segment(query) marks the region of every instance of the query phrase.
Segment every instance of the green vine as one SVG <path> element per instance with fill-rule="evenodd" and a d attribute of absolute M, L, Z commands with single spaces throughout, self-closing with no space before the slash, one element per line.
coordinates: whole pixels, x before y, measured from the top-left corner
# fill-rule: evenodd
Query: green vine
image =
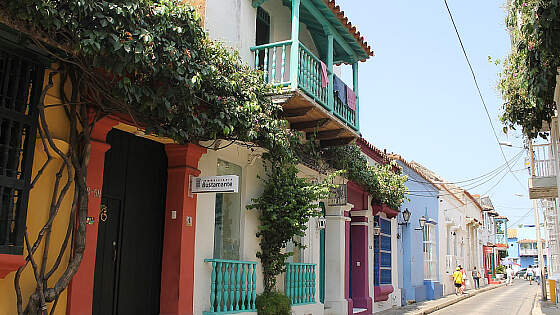
<path fill-rule="evenodd" d="M 506 24 L 510 31 L 512 42 L 512 51 L 505 61 L 503 70 L 500 76 L 499 86 L 504 100 L 503 111 L 501 119 L 505 125 L 504 130 L 513 129 L 517 126 L 521 126 L 525 134 L 532 138 L 538 135 L 546 136 L 541 132 L 543 121 L 550 123 L 556 108 L 554 94 L 556 83 L 557 69 L 560 65 L 560 1 L 528 0 L 512 0 L 509 6 Z"/>
<path fill-rule="evenodd" d="M 266 173 L 263 193 L 250 208 L 260 211 L 260 225 L 258 235 L 261 239 L 261 249 L 258 255 L 264 268 L 265 288 L 269 293 L 273 290 L 276 276 L 284 270 L 284 262 L 292 253 L 282 253 L 286 243 L 305 233 L 306 224 L 310 217 L 319 215 L 315 202 L 326 197 L 329 187 L 326 183 L 316 184 L 298 176 L 297 164 L 302 161 L 295 155 L 302 145 L 297 135 L 286 130 L 287 123 L 279 118 L 281 107 L 272 103 L 269 96 L 274 90 L 262 81 L 262 73 L 251 69 L 240 61 L 238 54 L 210 40 L 201 25 L 200 17 L 194 9 L 179 0 L 23 0 L 17 1 L 1 0 L 0 14 L 1 22 L 25 33 L 43 53 L 52 57 L 56 64 L 58 72 L 71 79 L 71 100 L 63 96 L 61 106 L 75 108 L 81 122 L 88 121 L 84 112 L 94 113 L 93 121 L 107 115 L 120 114 L 129 116 L 148 133 L 169 138 L 181 143 L 220 139 L 238 140 L 255 144 L 268 150 L 264 157 Z M 326 150 L 326 163 L 347 171 L 347 177 L 365 187 L 377 200 L 397 209 L 404 197 L 403 178 L 395 174 L 392 166 L 367 167 L 367 162 L 355 146 Z M 39 281 L 25 311 L 21 311 L 22 301 L 18 301 L 18 313 L 40 313 L 46 303 L 55 303 L 80 264 L 81 257 L 64 272 L 68 281 L 59 282 L 55 291 L 44 281 Z M 70 148 L 75 151 L 89 145 L 88 133 L 82 132 L 77 138 L 81 148 Z M 85 244 L 85 233 L 77 236 L 76 242 Z M 80 208 L 87 209 L 87 199 L 80 201 Z M 85 226 L 85 215 L 78 218 L 80 226 Z M 80 178 L 84 179 L 88 174 L 80 173 Z M 34 261 L 31 253 L 27 259 Z"/>
<path fill-rule="evenodd" d="M 259 211 L 260 226 L 257 235 L 260 239 L 260 249 L 257 253 L 257 257 L 261 260 L 263 268 L 265 292 L 270 293 L 275 290 L 276 282 L 276 277 L 285 271 L 285 259 L 292 256 L 294 252 L 283 252 L 288 242 L 294 241 L 295 245 L 301 248 L 304 246 L 295 240 L 296 236 L 304 237 L 309 218 L 321 215 L 321 211 L 316 202 L 327 197 L 330 189 L 329 179 L 339 175 L 339 172 L 332 173 L 326 180 L 318 183 L 313 183 L 308 179 L 297 176 L 299 172 L 296 166 L 301 161 L 292 154 L 280 157 L 274 152 L 269 152 L 262 155 L 265 162 L 266 177 L 264 181 L 264 190 L 261 196 L 253 200 L 253 204 L 247 207 Z"/>
<path fill-rule="evenodd" d="M 387 205 L 393 209 L 398 209 L 405 199 L 405 195 L 407 191 L 405 184 L 408 178 L 406 175 L 402 175 L 400 170 L 394 161 L 387 164 L 383 164 L 369 165 L 367 159 L 360 149 L 357 145 L 348 145 L 346 146 L 334 147 L 323 150 L 323 156 L 326 162 L 334 169 L 345 170 L 345 177 L 349 180 L 363 187 L 372 197 L 375 203 Z"/>

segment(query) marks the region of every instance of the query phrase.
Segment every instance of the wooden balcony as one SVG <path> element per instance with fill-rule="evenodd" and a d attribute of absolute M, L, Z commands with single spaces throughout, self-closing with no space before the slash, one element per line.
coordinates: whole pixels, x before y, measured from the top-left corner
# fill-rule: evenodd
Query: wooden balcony
<path fill-rule="evenodd" d="M 290 122 L 291 128 L 308 133 L 309 138 L 313 135 L 320 141 L 322 146 L 339 145 L 350 143 L 360 136 L 359 131 L 359 100 L 357 86 L 357 65 L 355 65 L 353 91 L 355 95 L 355 110 L 345 103 L 335 94 L 333 81 L 332 62 L 329 67 L 325 62 L 327 68 L 328 84 L 324 87 L 322 61 L 301 43 L 297 42 L 294 48 L 292 39 L 285 41 L 252 47 L 251 50 L 254 54 L 256 68 L 262 70 L 264 80 L 278 89 L 273 97 L 273 101 L 283 106 L 285 118 Z M 291 57 L 296 54 L 296 58 Z"/>
<path fill-rule="evenodd" d="M 554 155 L 552 143 L 532 145 L 533 153 L 532 159 L 533 163 L 533 173 L 528 182 L 530 199 L 539 199 L 554 198 L 558 197 L 557 176 L 554 163 L 558 163 Z"/>

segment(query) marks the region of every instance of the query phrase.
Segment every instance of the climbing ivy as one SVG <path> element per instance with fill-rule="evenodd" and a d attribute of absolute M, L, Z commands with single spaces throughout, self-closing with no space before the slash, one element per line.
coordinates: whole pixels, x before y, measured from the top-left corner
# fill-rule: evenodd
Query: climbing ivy
<path fill-rule="evenodd" d="M 408 178 L 406 175 L 402 175 L 400 170 L 394 161 L 386 164 L 381 164 L 369 165 L 367 159 L 357 144 L 337 147 L 328 148 L 322 151 L 324 160 L 334 169 L 345 170 L 344 176 L 349 180 L 361 186 L 371 195 L 374 202 L 378 204 L 385 204 L 394 209 L 398 209 L 405 199 L 405 195 L 407 191 L 405 184 Z"/>
<path fill-rule="evenodd" d="M 247 207 L 259 211 L 259 230 L 256 236 L 260 238 L 260 249 L 257 253 L 257 257 L 262 261 L 265 292 L 270 293 L 275 290 L 276 282 L 276 277 L 285 271 L 285 259 L 292 256 L 293 252 L 282 252 L 288 242 L 293 241 L 297 247 L 304 247 L 296 239 L 296 235 L 304 238 L 309 218 L 321 215 L 321 211 L 316 202 L 327 197 L 330 187 L 331 178 L 338 176 L 338 172 L 331 173 L 325 180 L 314 183 L 309 179 L 298 176 L 299 172 L 296 166 L 300 161 L 295 155 L 285 154 L 279 159 L 274 150 L 263 155 L 266 177 L 264 181 L 264 190 L 261 196 L 253 200 L 253 204 Z"/>
<path fill-rule="evenodd" d="M 512 43 L 512 51 L 505 61 L 500 77 L 499 86 L 504 102 L 501 120 L 505 124 L 504 131 L 520 126 L 527 135 L 532 138 L 536 137 L 541 129 L 543 121 L 550 123 L 556 108 L 554 100 L 554 94 L 556 83 L 557 70 L 560 65 L 560 1 L 526 0 L 512 0 L 509 5 L 506 24 L 510 31 Z"/>
<path fill-rule="evenodd" d="M 297 164 L 302 161 L 294 154 L 301 146 L 300 137 L 287 130 L 287 123 L 280 119 L 281 107 L 272 103 L 269 96 L 274 90 L 262 81 L 262 74 L 242 63 L 238 54 L 209 39 L 202 26 L 197 12 L 179 0 L 0 0 L 0 17 L 4 23 L 25 33 L 43 53 L 52 57 L 63 82 L 71 82 L 69 95 L 61 88 L 62 106 L 71 114 L 73 139 L 70 150 L 73 168 L 77 182 L 84 191 L 90 141 L 89 134 L 95 121 L 103 116 L 115 114 L 128 116 L 148 133 L 172 139 L 179 143 L 221 139 L 237 140 L 261 146 L 268 151 L 264 156 L 266 171 L 263 193 L 250 208 L 259 210 L 261 222 L 258 235 L 261 239 L 261 250 L 258 254 L 264 269 L 266 291 L 273 290 L 276 275 L 283 270 L 285 259 L 292 253 L 281 253 L 287 242 L 303 235 L 309 218 L 319 214 L 314 202 L 325 197 L 329 186 L 325 183 L 313 183 L 298 176 Z M 391 167 L 371 168 L 364 166 L 364 159 L 349 162 L 357 153 L 355 147 L 330 151 L 329 159 L 333 164 L 337 153 L 343 162 L 339 168 L 348 170 L 348 177 L 367 188 L 377 200 L 396 208 L 404 196 L 400 180 L 392 177 Z M 18 313 L 41 314 L 49 302 L 53 306 L 79 267 L 85 243 L 87 193 L 79 201 L 80 211 L 76 219 L 82 233 L 74 234 L 73 259 L 53 288 L 45 279 L 37 278 L 37 286 L 24 310 L 19 282 L 15 284 L 18 295 Z M 35 267 L 32 250 L 27 259 Z"/>
<path fill-rule="evenodd" d="M 198 13 L 192 8 L 177 0 L 121 0 L 117 1 L 71 0 L 50 1 L 46 0 L 30 0 L 14 1 L 2 0 L 3 4 L 18 22 L 57 42 L 67 53 L 54 53 L 57 60 L 81 74 L 84 83 L 79 87 L 82 98 L 105 113 L 121 112 L 129 115 L 145 128 L 147 132 L 171 138 L 180 143 L 186 143 L 197 140 L 226 139 L 237 139 L 246 141 L 265 140 L 272 134 L 279 136 L 283 132 L 280 121 L 276 119 L 279 107 L 273 105 L 267 96 L 272 89 L 262 81 L 262 75 L 242 63 L 236 53 L 209 39 L 201 25 Z"/>

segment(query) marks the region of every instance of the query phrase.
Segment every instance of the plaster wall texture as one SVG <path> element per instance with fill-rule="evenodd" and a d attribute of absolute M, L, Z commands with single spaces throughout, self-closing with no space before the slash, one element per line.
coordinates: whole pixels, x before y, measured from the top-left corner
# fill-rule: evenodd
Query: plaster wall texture
<path fill-rule="evenodd" d="M 440 216 L 445 224 L 445 229 L 441 226 L 440 237 L 441 246 L 440 255 L 440 263 L 441 281 L 444 286 L 444 294 L 449 294 L 454 292 L 452 274 L 456 266 L 460 265 L 464 268 L 467 275 L 466 285 L 468 289 L 474 286 L 472 275 L 475 265 L 478 270 L 483 270 L 483 259 L 482 250 L 483 240 L 491 238 L 488 233 L 492 231 L 491 229 L 485 232 L 483 226 L 470 221 L 475 218 L 478 222 L 482 222 L 482 213 L 476 204 L 464 192 L 453 190 L 457 198 L 450 195 L 448 191 L 444 190 L 440 192 Z M 452 260 L 449 266 L 447 260 Z"/>
<path fill-rule="evenodd" d="M 36 184 L 30 192 L 28 206 L 28 212 L 26 224 L 31 243 L 36 239 L 39 232 L 47 220 L 53 187 L 57 172 L 63 162 L 53 154 L 53 159 L 45 169 Z M 58 246 L 53 246 L 52 244 L 62 244 L 65 237 L 74 191 L 73 185 L 72 185 L 62 203 L 58 214 L 53 222 L 51 236 L 51 247 L 47 260 L 47 271 L 54 263 L 58 254 Z M 63 108 L 56 106 L 45 109 L 48 127 L 54 139 L 59 139 L 65 142 L 69 141 L 69 123 Z M 9 315 L 17 313 L 14 283 L 15 272 L 10 272 L 6 277 L 0 280 L 0 315 Z M 24 305 L 26 304 L 29 296 L 34 292 L 36 283 L 31 266 L 27 266 L 21 277 L 21 287 Z M 46 162 L 47 157 L 39 137 L 37 137 L 35 149 L 32 173 L 32 178 L 35 177 L 41 167 Z M 59 86 L 59 75 L 53 78 L 54 87 L 49 90 L 45 98 L 45 105 L 60 103 Z M 58 305 L 55 310 L 54 314 L 66 314 L 67 296 L 67 289 L 60 296 Z M 53 280 L 59 278 L 66 267 L 70 251 L 67 249 L 63 256 L 61 265 L 52 276 Z M 48 71 L 45 72 L 44 83 L 48 82 Z M 43 253 L 44 245 L 38 248 L 37 253 Z M 66 174 L 64 172 L 61 183 L 66 182 Z M 36 255 L 34 259 L 38 259 L 42 255 Z M 28 256 L 25 249 L 23 255 Z M 37 261 L 39 267 L 41 262 Z M 61 145 L 60 149 L 65 150 Z"/>
<path fill-rule="evenodd" d="M 466 233 L 464 241 L 465 253 L 463 268 L 465 268 L 468 280 L 467 283 L 467 288 L 474 288 L 474 281 L 472 277 L 472 272 L 476 266 L 477 270 L 483 270 L 482 242 L 479 242 L 479 232 L 481 229 L 480 225 L 472 222 L 469 224 L 465 224 Z M 468 197 L 465 200 L 466 204 L 465 208 L 465 220 L 474 218 L 480 223 L 482 219 L 482 213 L 479 207 Z"/>
<path fill-rule="evenodd" d="M 326 219 L 325 242 L 326 246 L 325 253 L 325 300 L 326 314 L 346 314 L 348 311 L 348 302 L 345 294 L 346 270 L 346 224 L 351 218 L 344 216 L 344 211 L 350 211 L 353 205 L 345 206 L 326 206 Z"/>
<path fill-rule="evenodd" d="M 449 294 L 454 292 L 452 276 L 456 266 L 464 261 L 464 251 L 461 251 L 461 242 L 465 235 L 464 220 L 464 216 L 461 210 L 463 203 L 453 197 L 445 190 L 440 190 L 439 209 L 439 256 L 440 262 L 439 267 L 440 281 L 443 285 L 443 289 L 444 295 Z M 447 260 L 450 260 L 450 266 Z"/>
<path fill-rule="evenodd" d="M 508 238 L 508 258 L 519 258 L 519 244 L 517 243 L 518 239 L 519 238 Z"/>
<path fill-rule="evenodd" d="M 252 199 L 261 195 L 263 188 L 261 181 L 257 176 L 265 174 L 261 160 L 257 159 L 252 162 L 249 149 L 234 145 L 218 151 L 210 150 L 201 157 L 199 164 L 200 176 L 209 176 L 216 175 L 218 158 L 239 165 L 242 169 L 242 175 L 240 184 L 241 204 L 239 260 L 257 262 L 257 293 L 261 293 L 263 289 L 263 283 L 262 266 L 255 253 L 259 250 L 259 241 L 256 237 L 259 224 L 257 211 L 247 210 L 246 206 L 251 203 Z M 197 201 L 197 220 L 195 246 L 194 315 L 200 315 L 204 311 L 208 311 L 210 306 L 211 264 L 203 262 L 207 258 L 214 258 L 215 200 L 215 194 L 199 194 Z M 309 220 L 307 233 L 302 241 L 308 247 L 303 250 L 302 261 L 306 263 L 314 263 L 319 266 L 319 234 L 316 217 Z M 317 303 L 303 306 L 292 307 L 294 314 L 323 314 L 323 304 L 319 302 L 319 270 L 317 266 L 316 273 L 316 299 Z M 299 175 L 308 177 L 315 176 L 313 171 L 301 166 Z M 280 275 L 277 280 L 279 290 L 284 291 L 284 275 Z"/>
<path fill-rule="evenodd" d="M 484 213 L 482 215 L 482 226 L 480 230 L 481 232 L 481 240 L 484 246 L 485 245 L 489 245 L 494 244 L 495 238 L 495 228 L 494 221 L 488 214 Z"/>
<path fill-rule="evenodd" d="M 219 41 L 239 51 L 241 59 L 249 65 L 254 65 L 254 55 L 249 49 L 255 45 L 256 37 L 256 17 L 257 9 L 252 7 L 251 1 L 243 0 L 206 0 L 205 19 L 205 27 L 209 33 L 211 39 Z M 277 42 L 291 39 L 291 10 L 283 5 L 281 0 L 272 0 L 264 3 L 261 7 L 270 14 L 270 43 Z M 300 22 L 299 40 L 317 56 L 319 56 L 316 48 L 309 31 L 305 25 Z M 286 52 L 286 60 L 289 60 L 290 53 L 289 48 Z M 286 70 L 286 77 L 289 77 L 289 66 Z"/>
<path fill-rule="evenodd" d="M 438 235 L 438 231 L 440 228 L 440 219 L 438 213 L 438 190 L 417 173 L 404 164 L 399 161 L 399 166 L 403 167 L 403 172 L 410 178 L 405 184 L 413 194 L 409 196 L 410 201 L 405 201 L 401 207 L 401 212 L 407 209 L 411 212 L 410 220 L 408 225 L 401 225 L 398 229 L 401 236 L 398 242 L 398 253 L 402 260 L 399 264 L 399 286 L 402 290 L 402 297 L 401 304 L 405 305 L 407 300 L 414 300 L 418 302 L 427 299 L 427 290 L 429 286 L 425 281 L 429 276 L 424 274 L 423 232 L 415 229 L 419 227 L 419 220 L 423 215 L 430 221 L 436 221 L 435 225 L 434 272 L 430 280 L 439 281 L 439 247 L 440 241 Z M 398 221 L 403 221 L 401 217 Z"/>

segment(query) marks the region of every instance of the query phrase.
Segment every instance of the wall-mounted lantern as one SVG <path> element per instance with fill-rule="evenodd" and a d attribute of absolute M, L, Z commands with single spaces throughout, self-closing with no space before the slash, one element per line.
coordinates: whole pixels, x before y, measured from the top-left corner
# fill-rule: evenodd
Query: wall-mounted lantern
<path fill-rule="evenodd" d="M 425 216 L 421 216 L 423 217 L 419 218 L 419 226 L 421 227 L 414 229 L 417 230 L 424 230 L 426 223 L 427 220 Z"/>
<path fill-rule="evenodd" d="M 403 218 L 403 222 L 397 224 L 402 225 L 408 225 L 409 219 L 410 221 L 411 212 L 410 212 L 407 207 L 401 214 Z"/>
<path fill-rule="evenodd" d="M 427 218 L 426 220 L 425 216 L 422 216 L 419 220 L 419 224 L 421 229 L 424 229 L 426 224 Z"/>
<path fill-rule="evenodd" d="M 320 230 L 326 229 L 326 218 L 322 217 L 320 217 L 319 219 L 318 217 L 317 224 L 317 228 Z"/>
<path fill-rule="evenodd" d="M 380 235 L 380 228 L 377 222 L 374 222 L 373 233 L 373 235 L 377 236 Z"/>

